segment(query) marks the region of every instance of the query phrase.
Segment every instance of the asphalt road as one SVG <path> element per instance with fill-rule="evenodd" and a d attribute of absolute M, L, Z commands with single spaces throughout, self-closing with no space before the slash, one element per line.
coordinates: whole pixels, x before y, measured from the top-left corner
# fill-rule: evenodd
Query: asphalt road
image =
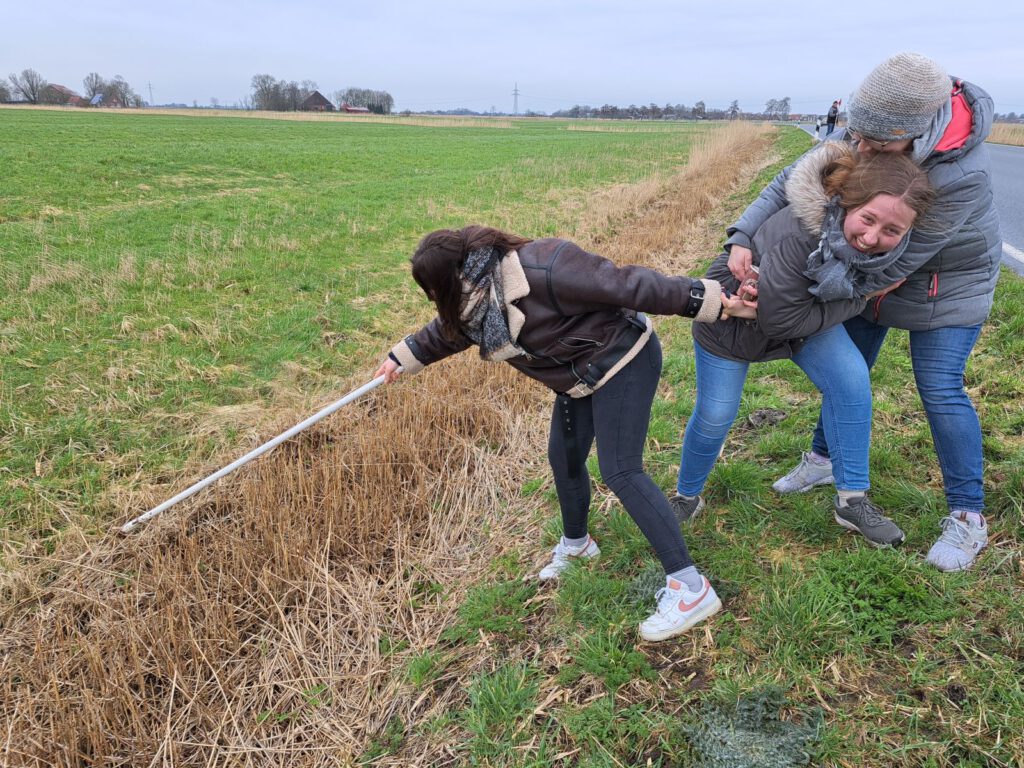
<path fill-rule="evenodd" d="M 988 144 L 991 159 L 993 192 L 1001 226 L 1004 243 L 1003 248 L 1003 263 L 1019 274 L 1024 275 L 1024 213 L 1024 147 L 993 144 Z M 813 135 L 814 125 L 799 125 L 804 130 Z"/>

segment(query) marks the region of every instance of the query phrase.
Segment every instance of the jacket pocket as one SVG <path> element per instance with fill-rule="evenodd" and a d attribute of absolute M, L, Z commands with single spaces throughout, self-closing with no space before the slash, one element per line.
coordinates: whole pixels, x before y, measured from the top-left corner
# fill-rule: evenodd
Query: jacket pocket
<path fill-rule="evenodd" d="M 599 349 L 604 346 L 603 342 L 594 339 L 590 339 L 582 337 L 566 336 L 557 338 L 557 343 L 564 348 L 574 351 L 582 351 L 590 349 Z"/>

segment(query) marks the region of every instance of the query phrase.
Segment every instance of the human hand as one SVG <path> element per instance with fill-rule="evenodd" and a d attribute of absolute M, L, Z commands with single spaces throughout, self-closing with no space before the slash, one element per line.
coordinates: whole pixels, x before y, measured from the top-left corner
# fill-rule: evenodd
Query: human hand
<path fill-rule="evenodd" d="M 743 281 L 749 279 L 757 279 L 757 274 L 752 268 L 752 261 L 753 257 L 751 249 L 735 244 L 730 247 L 729 253 L 728 264 L 730 271 L 738 281 Z"/>
<path fill-rule="evenodd" d="M 723 307 L 721 318 L 723 319 L 732 317 L 748 319 L 755 319 L 757 315 L 757 309 L 756 294 L 754 301 L 743 300 L 735 296 L 729 296 L 723 295 L 721 300 Z"/>
<path fill-rule="evenodd" d="M 905 282 L 906 278 L 904 278 L 884 288 L 875 291 L 866 295 L 864 299 L 869 299 L 877 297 L 882 297 L 898 288 Z"/>
<path fill-rule="evenodd" d="M 400 375 L 402 371 L 401 367 L 391 358 L 387 358 L 375 373 L 374 378 L 384 375 L 385 379 L 385 383 L 392 383 L 396 381 Z"/>
<path fill-rule="evenodd" d="M 743 300 L 753 302 L 755 305 L 758 297 L 758 281 L 755 279 L 746 279 L 741 284 L 737 292 L 737 297 Z"/>

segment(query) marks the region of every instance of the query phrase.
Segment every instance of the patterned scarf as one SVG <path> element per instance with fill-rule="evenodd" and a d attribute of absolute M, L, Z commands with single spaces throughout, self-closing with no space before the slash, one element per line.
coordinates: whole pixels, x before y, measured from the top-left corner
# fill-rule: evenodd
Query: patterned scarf
<path fill-rule="evenodd" d="M 843 232 L 845 212 L 839 204 L 839 196 L 831 198 L 827 206 L 819 247 L 809 255 L 804 275 L 816 283 L 808 291 L 822 301 L 858 298 L 891 285 L 895 281 L 885 272 L 900 256 L 906 247 L 910 236 L 910 230 L 895 247 L 887 253 L 877 254 L 864 254 L 848 243 Z"/>
<path fill-rule="evenodd" d="M 487 246 L 470 252 L 465 258 L 461 274 L 462 286 L 462 301 L 460 311 L 462 330 L 466 336 L 479 346 L 481 358 L 492 361 L 506 360 L 526 352 L 515 343 L 518 336 L 518 327 L 513 334 L 508 321 L 509 302 L 521 296 L 506 296 L 502 263 L 506 256 L 512 256 L 518 268 L 518 259 L 515 253 L 503 254 L 494 246 Z"/>

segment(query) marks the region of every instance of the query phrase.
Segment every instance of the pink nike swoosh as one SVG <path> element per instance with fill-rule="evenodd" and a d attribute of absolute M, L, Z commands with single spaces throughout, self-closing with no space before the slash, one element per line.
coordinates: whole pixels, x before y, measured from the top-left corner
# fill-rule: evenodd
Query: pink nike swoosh
<path fill-rule="evenodd" d="M 691 610 L 701 602 L 709 590 L 710 588 L 710 583 L 705 579 L 705 587 L 699 597 L 689 604 L 682 600 L 679 601 L 679 609 L 684 612 Z"/>

